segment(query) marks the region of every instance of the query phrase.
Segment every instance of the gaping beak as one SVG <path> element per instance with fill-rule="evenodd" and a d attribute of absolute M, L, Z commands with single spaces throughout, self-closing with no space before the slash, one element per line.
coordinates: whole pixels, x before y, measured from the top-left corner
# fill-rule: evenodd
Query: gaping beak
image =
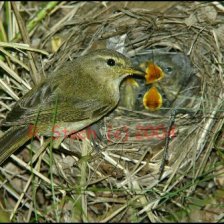
<path fill-rule="evenodd" d="M 137 67 L 130 67 L 126 69 L 124 69 L 126 74 L 135 75 L 137 75 L 141 77 L 145 77 L 146 73 L 144 71 Z"/>

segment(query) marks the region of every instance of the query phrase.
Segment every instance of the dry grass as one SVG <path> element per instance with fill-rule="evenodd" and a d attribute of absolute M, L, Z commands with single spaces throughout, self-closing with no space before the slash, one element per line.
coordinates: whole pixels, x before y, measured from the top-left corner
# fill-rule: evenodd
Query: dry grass
<path fill-rule="evenodd" d="M 42 3 L 11 4 L 3 1 L 0 5 L 0 29 L 1 75 L 1 118 L 4 118 L 15 102 L 37 82 L 51 71 L 56 70 L 66 61 L 77 57 L 93 49 L 106 47 L 121 50 L 137 63 L 150 59 L 160 62 L 165 60 L 161 55 L 161 51 L 169 56 L 182 54 L 191 62 L 186 69 L 176 67 L 175 76 L 158 84 L 158 88 L 165 90 L 164 105 L 159 112 L 149 112 L 143 109 L 141 105 L 127 109 L 124 98 L 116 110 L 98 124 L 103 137 L 102 141 L 97 142 L 100 151 L 93 148 L 88 138 L 79 141 L 69 138 L 61 144 L 61 151 L 52 150 L 49 139 L 35 139 L 14 155 L 1 167 L 0 184 L 0 216 L 3 220 L 23 221 L 82 222 L 120 222 L 205 221 L 222 222 L 224 217 L 223 206 L 224 181 L 223 156 L 223 57 L 224 13 L 222 5 L 195 2 L 187 3 L 140 3 L 136 5 L 132 3 L 94 2 L 58 3 L 50 2 L 47 6 Z M 160 174 L 161 164 L 164 159 L 164 150 L 168 150 L 168 156 L 161 179 Z M 167 130 L 172 129 L 175 133 L 167 139 Z M 127 94 L 124 83 L 121 89 L 123 95 Z M 147 87 L 140 85 L 140 91 Z M 158 133 L 153 134 L 153 126 Z M 172 97 L 172 103 L 168 103 Z"/>

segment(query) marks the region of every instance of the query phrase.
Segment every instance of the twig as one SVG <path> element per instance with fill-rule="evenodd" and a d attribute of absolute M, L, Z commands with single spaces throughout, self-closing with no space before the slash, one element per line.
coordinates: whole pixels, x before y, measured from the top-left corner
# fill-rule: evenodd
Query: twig
<path fill-rule="evenodd" d="M 161 165 L 159 171 L 160 172 L 159 176 L 159 180 L 161 179 L 164 169 L 166 161 L 167 163 L 168 157 L 168 151 L 169 143 L 171 139 L 170 132 L 171 134 L 172 127 L 175 121 L 176 112 L 175 108 L 174 110 L 172 110 L 171 114 L 170 123 L 167 130 L 167 134 L 165 142 L 165 146 L 162 160 Z"/>
<path fill-rule="evenodd" d="M 19 43 L 12 43 L 4 42 L 0 42 L 0 47 L 4 47 L 4 48 L 8 47 L 9 48 L 13 48 L 17 50 L 23 49 L 24 50 L 37 52 L 43 54 L 47 56 L 49 56 L 49 53 L 43 50 L 38 49 L 30 47 L 30 45 L 29 44 Z M 21 51 L 23 54 L 25 53 Z"/>
<path fill-rule="evenodd" d="M 17 8 L 16 3 L 17 2 L 11 2 L 13 10 L 15 14 L 17 21 L 17 22 L 19 26 L 22 37 L 24 42 L 30 45 L 31 45 L 30 39 L 28 34 L 23 20 Z M 30 68 L 32 72 L 31 73 L 31 77 L 34 83 L 35 84 L 39 83 L 41 79 L 40 75 L 38 74 L 34 60 L 34 56 L 33 56 L 32 52 L 27 52 L 28 57 L 29 61 Z"/>
<path fill-rule="evenodd" d="M 20 83 L 22 83 L 26 88 L 30 90 L 31 88 L 29 84 L 28 84 L 15 73 L 12 69 L 7 66 L 4 62 L 0 61 L 0 67 L 3 69 L 17 81 Z"/>
<path fill-rule="evenodd" d="M 20 196 L 14 208 L 12 214 L 11 212 L 10 220 L 12 220 L 12 218 L 13 218 L 15 214 L 17 209 L 21 202 L 23 202 L 24 199 L 23 198 L 28 189 L 28 186 L 29 188 L 31 182 L 33 179 L 33 175 L 31 175 L 26 184 L 23 190 L 23 191 Z M 35 167 L 34 166 L 35 171 L 39 166 L 41 160 L 44 154 L 42 154 L 39 158 L 39 160 Z M 38 212 L 40 211 L 36 210 L 37 213 L 40 213 Z"/>

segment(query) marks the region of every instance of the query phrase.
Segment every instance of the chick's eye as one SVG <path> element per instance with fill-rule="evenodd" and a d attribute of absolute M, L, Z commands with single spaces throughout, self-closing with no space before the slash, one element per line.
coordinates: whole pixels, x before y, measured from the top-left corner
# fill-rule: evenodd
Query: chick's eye
<path fill-rule="evenodd" d="M 109 66 L 114 66 L 115 64 L 115 60 L 113 59 L 109 59 L 108 58 L 107 63 Z"/>
<path fill-rule="evenodd" d="M 166 71 L 164 72 L 171 73 L 173 69 L 171 68 L 173 67 L 166 67 L 164 70 Z"/>

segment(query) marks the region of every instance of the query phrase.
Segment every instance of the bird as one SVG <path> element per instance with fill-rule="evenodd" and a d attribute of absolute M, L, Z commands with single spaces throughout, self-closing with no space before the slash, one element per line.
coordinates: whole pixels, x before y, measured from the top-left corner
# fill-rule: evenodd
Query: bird
<path fill-rule="evenodd" d="M 161 115 L 169 114 L 174 108 L 192 107 L 191 103 L 200 90 L 200 79 L 196 76 L 196 72 L 188 56 L 181 52 L 171 52 L 167 49 L 159 49 L 144 49 L 138 52 L 131 58 L 133 65 L 139 67 L 147 73 L 145 79 L 140 79 L 136 77 L 134 85 L 124 85 L 128 81 L 123 82 L 120 89 L 121 99 L 118 104 L 131 110 L 147 112 L 151 113 L 152 112 Z M 158 105 L 162 102 L 162 108 L 154 111 L 144 105 L 144 96 L 146 100 L 149 95 L 156 97 Z M 149 75 L 150 70 L 159 74 L 159 76 Z"/>
<path fill-rule="evenodd" d="M 37 133 L 44 136 L 63 136 L 66 131 L 66 136 L 79 131 L 89 126 L 103 117 L 113 110 L 118 104 L 120 97 L 119 87 L 121 83 L 127 76 L 134 75 L 145 77 L 145 72 L 138 67 L 133 65 L 130 59 L 117 51 L 109 49 L 98 49 L 90 52 L 71 61 L 67 61 L 58 69 L 52 72 L 17 101 L 10 112 L 7 114 L 6 118 L 2 121 L 1 125 L 9 128 L 0 139 L 0 166 L 12 154 L 29 140 Z"/>

